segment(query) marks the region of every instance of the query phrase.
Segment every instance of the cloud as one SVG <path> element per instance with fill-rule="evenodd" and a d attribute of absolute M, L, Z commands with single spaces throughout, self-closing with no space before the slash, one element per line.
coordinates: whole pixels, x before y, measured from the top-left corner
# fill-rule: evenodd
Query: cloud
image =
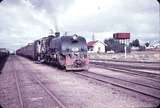
<path fill-rule="evenodd" d="M 65 4 L 65 3 L 60 4 L 54 8 L 50 8 L 53 6 L 51 5 L 47 6 L 47 4 L 43 7 L 41 7 L 42 3 L 35 5 L 35 3 L 28 0 L 11 0 L 9 1 L 3 1 L 0 5 L 0 16 L 4 16 L 0 18 L 1 25 L 0 26 L 0 47 L 6 47 L 10 49 L 16 49 L 28 43 L 45 36 L 50 31 L 48 30 L 52 28 L 55 32 L 56 30 L 55 17 L 55 14 L 59 14 L 58 13 L 56 9 L 60 9 L 60 7 L 62 7 L 64 8 L 60 10 L 62 10 L 67 8 Z M 56 6 L 56 1 L 55 4 Z M 49 0 L 51 1 L 53 0 Z"/>
<path fill-rule="evenodd" d="M 138 1 L 130 0 L 124 0 L 123 2 L 120 0 L 4 0 L 0 5 L 0 17 L 0 23 L 1 21 L 0 30 L 0 47 L 5 47 L 15 49 L 27 44 L 28 43 L 40 38 L 46 36 L 51 28 L 55 31 L 61 31 L 63 35 L 63 33 L 67 31 L 69 35 L 76 33 L 82 35 L 87 38 L 88 42 L 93 37 L 91 37 L 94 32 L 96 38 L 102 41 L 106 38 L 112 37 L 113 32 L 131 32 L 131 38 L 134 39 L 138 38 L 144 41 L 155 39 L 158 39 L 160 31 L 159 28 L 160 24 L 159 17 L 159 5 L 156 0 L 142 0 Z"/>
<path fill-rule="evenodd" d="M 91 1 L 92 0 L 87 0 L 91 4 L 89 4 L 82 0 L 80 3 L 78 2 L 71 8 L 70 9 L 66 14 L 62 15 L 61 19 L 63 24 L 62 24 L 64 28 L 62 29 L 77 31 L 95 32 L 99 34 L 103 34 L 105 35 L 104 32 L 112 33 L 117 32 L 131 32 L 131 34 L 135 34 L 137 35 L 132 35 L 134 39 L 135 38 L 146 39 L 146 38 L 151 39 L 145 36 L 153 36 L 153 32 L 158 38 L 159 26 L 159 11 L 158 7 L 159 5 L 156 0 L 148 1 L 150 0 L 141 0 L 136 2 L 132 0 L 124 0 L 126 1 L 122 2 L 119 0 L 111 0 L 113 1 L 105 0 L 93 0 L 96 2 L 91 3 Z M 101 36 L 100 38 L 103 40 L 105 36 Z M 146 34 L 141 37 L 138 36 L 142 34 Z M 76 4 L 84 4 L 80 6 Z M 106 33 L 106 37 L 107 39 L 107 35 Z"/>

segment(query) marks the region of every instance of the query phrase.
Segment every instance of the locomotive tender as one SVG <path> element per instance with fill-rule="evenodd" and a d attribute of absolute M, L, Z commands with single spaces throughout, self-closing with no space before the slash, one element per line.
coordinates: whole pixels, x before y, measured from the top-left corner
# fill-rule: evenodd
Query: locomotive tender
<path fill-rule="evenodd" d="M 16 53 L 18 55 L 24 56 L 30 58 L 34 60 L 53 64 L 59 67 L 65 68 L 67 70 L 87 70 L 88 68 L 89 61 L 87 53 L 88 49 L 87 48 L 86 39 L 81 36 L 74 35 L 72 36 L 60 36 L 60 33 L 56 31 L 55 36 L 51 35 L 47 37 L 43 37 L 42 39 L 37 40 L 30 44 L 17 50 Z"/>

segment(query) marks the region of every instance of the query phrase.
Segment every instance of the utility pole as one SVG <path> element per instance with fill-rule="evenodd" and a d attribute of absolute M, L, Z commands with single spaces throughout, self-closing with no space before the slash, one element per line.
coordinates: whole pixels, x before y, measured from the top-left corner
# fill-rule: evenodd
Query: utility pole
<path fill-rule="evenodd" d="M 52 35 L 54 33 L 53 30 L 54 29 L 50 29 L 49 35 L 50 33 Z"/>
<path fill-rule="evenodd" d="M 127 43 L 125 39 L 124 41 L 124 46 L 125 44 L 124 48 L 125 54 L 125 60 L 127 56 Z"/>
<path fill-rule="evenodd" d="M 95 36 L 93 32 L 92 35 L 92 41 L 95 41 Z"/>
<path fill-rule="evenodd" d="M 66 33 L 65 31 L 64 36 L 67 36 L 67 32 Z"/>

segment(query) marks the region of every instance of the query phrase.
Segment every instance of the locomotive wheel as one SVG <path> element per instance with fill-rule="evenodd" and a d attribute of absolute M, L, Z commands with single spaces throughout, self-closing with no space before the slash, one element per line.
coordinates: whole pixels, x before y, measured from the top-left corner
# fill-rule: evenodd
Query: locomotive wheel
<path fill-rule="evenodd" d="M 60 69 L 65 69 L 65 57 L 62 55 L 57 55 L 57 67 Z"/>

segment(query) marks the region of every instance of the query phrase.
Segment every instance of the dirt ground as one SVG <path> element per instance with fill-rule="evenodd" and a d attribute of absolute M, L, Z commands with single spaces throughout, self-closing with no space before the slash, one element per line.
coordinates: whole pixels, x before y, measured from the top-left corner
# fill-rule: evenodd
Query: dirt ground
<path fill-rule="evenodd" d="M 89 54 L 89 58 L 92 59 L 100 59 L 113 60 L 128 61 L 138 61 L 153 62 L 160 62 L 160 49 L 156 50 L 152 50 L 140 51 L 132 51 L 131 53 L 127 53 L 127 55 L 125 59 L 125 54 L 123 53 L 110 54 L 104 53 L 99 54 L 95 53 L 93 53 Z"/>
<path fill-rule="evenodd" d="M 68 108 L 132 108 L 153 107 L 158 105 L 159 100 L 135 93 L 131 91 L 120 88 L 108 83 L 106 83 L 81 76 L 72 72 L 67 72 L 63 70 L 58 69 L 55 67 L 43 64 L 38 64 L 28 59 L 22 57 L 16 56 L 10 56 L 7 61 L 0 76 L 0 103 L 3 108 L 20 108 L 16 86 L 16 81 L 14 77 L 14 72 L 17 72 L 18 78 L 20 83 L 20 87 L 24 108 L 58 108 L 56 103 L 52 102 L 47 94 L 37 83 L 32 76 L 35 76 L 39 78 L 45 87 L 46 87 Z M 99 68 L 91 67 L 90 70 L 99 73 L 114 75 L 115 77 L 115 72 Z M 133 80 L 135 77 L 132 76 Z M 137 78 L 136 76 L 136 80 L 138 80 Z M 118 75 L 121 77 L 123 76 Z"/>

